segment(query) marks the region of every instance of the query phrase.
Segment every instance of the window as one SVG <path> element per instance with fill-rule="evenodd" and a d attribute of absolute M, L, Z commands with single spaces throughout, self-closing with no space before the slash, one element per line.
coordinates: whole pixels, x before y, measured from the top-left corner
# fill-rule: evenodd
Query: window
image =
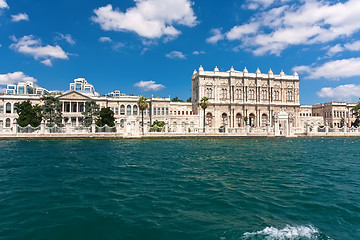
<path fill-rule="evenodd" d="M 288 91 L 287 94 L 287 100 L 289 101 L 293 101 L 293 95 L 292 91 Z"/>
<path fill-rule="evenodd" d="M 212 114 L 211 113 L 207 113 L 206 116 L 206 125 L 208 125 L 208 127 L 212 127 Z"/>
<path fill-rule="evenodd" d="M 157 110 L 157 115 L 160 115 L 161 108 L 159 107 Z"/>
<path fill-rule="evenodd" d="M 73 112 L 77 112 L 77 105 L 76 102 L 73 106 Z"/>
<path fill-rule="evenodd" d="M 227 124 L 227 115 L 228 114 L 224 113 L 222 115 L 222 122 L 223 126 L 226 126 Z"/>
<path fill-rule="evenodd" d="M 84 104 L 81 104 L 80 107 L 80 112 L 84 112 L 85 110 Z"/>
<path fill-rule="evenodd" d="M 274 100 L 278 101 L 279 99 L 279 91 L 277 90 L 275 91 L 274 92 Z"/>
<path fill-rule="evenodd" d="M 212 88 L 207 88 L 206 91 L 206 96 L 208 99 L 212 98 Z"/>
<path fill-rule="evenodd" d="M 133 115 L 138 115 L 138 109 L 137 105 L 134 105 L 133 108 Z"/>
<path fill-rule="evenodd" d="M 262 123 L 262 127 L 266 127 L 267 125 L 268 119 L 267 114 L 264 113 L 264 115 L 263 113 L 261 119 Z"/>
<path fill-rule="evenodd" d="M 222 98 L 225 99 L 227 98 L 227 89 L 222 89 Z"/>
<path fill-rule="evenodd" d="M 124 126 L 124 124 L 125 120 L 123 119 L 121 119 L 120 122 L 120 127 L 123 128 Z"/>
<path fill-rule="evenodd" d="M 165 115 L 165 108 L 163 106 L 162 111 L 162 115 Z"/>
<path fill-rule="evenodd" d="M 1 115 L 4 111 L 4 108 L 1 104 L 0 109 L 0 113 Z"/>
<path fill-rule="evenodd" d="M 24 86 L 20 86 L 18 89 L 18 94 L 25 94 L 25 90 Z"/>
<path fill-rule="evenodd" d="M 237 113 L 236 116 L 236 123 L 238 127 L 241 127 L 242 117 L 243 116 L 239 113 Z"/>
<path fill-rule="evenodd" d="M 7 118 L 5 123 L 5 127 L 9 128 L 10 126 L 10 118 Z"/>
<path fill-rule="evenodd" d="M 113 110 L 116 110 L 114 111 L 115 115 L 118 115 L 119 113 L 119 109 L 117 107 Z"/>
<path fill-rule="evenodd" d="M 166 109 L 166 115 L 169 115 L 169 110 L 167 106 Z"/>
<path fill-rule="evenodd" d="M 3 120 L 0 120 L 0 129 L 4 128 L 3 127 Z"/>
<path fill-rule="evenodd" d="M 261 99 L 263 100 L 267 100 L 267 90 L 262 90 L 261 95 Z"/>
<path fill-rule="evenodd" d="M 153 108 L 153 115 L 156 115 L 156 108 Z"/>
<path fill-rule="evenodd" d="M 254 100 L 255 98 L 254 94 L 254 90 L 249 90 L 249 98 L 250 100 Z"/>
<path fill-rule="evenodd" d="M 11 113 L 11 103 L 7 103 L 6 106 L 6 113 Z"/>
<path fill-rule="evenodd" d="M 120 107 L 120 115 L 125 115 L 125 107 L 126 106 L 122 105 Z"/>
<path fill-rule="evenodd" d="M 235 93 L 236 99 L 241 99 L 241 90 L 240 89 L 236 89 Z"/>
<path fill-rule="evenodd" d="M 131 107 L 129 104 L 127 107 L 127 111 L 126 115 L 131 115 Z"/>

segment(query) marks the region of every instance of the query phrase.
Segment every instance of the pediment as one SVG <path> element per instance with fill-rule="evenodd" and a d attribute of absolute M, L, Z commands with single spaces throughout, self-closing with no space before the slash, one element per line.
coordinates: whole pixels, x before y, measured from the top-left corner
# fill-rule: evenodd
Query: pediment
<path fill-rule="evenodd" d="M 205 86 L 213 86 L 213 83 L 211 82 L 207 82 L 206 81 Z"/>
<path fill-rule="evenodd" d="M 238 82 L 234 85 L 237 86 L 242 86 L 244 85 L 240 82 Z"/>
<path fill-rule="evenodd" d="M 83 100 L 87 100 L 91 99 L 91 98 L 81 93 L 75 91 L 71 91 L 71 92 L 66 93 L 60 96 L 59 99 L 70 99 Z"/>

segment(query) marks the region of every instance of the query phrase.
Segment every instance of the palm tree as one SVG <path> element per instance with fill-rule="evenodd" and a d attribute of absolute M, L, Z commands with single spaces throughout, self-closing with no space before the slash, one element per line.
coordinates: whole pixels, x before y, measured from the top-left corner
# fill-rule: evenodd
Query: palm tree
<path fill-rule="evenodd" d="M 146 101 L 147 99 L 143 96 L 141 96 L 138 100 L 137 104 L 141 112 L 142 118 L 142 133 L 144 136 L 144 110 L 146 110 L 149 106 L 147 102 Z"/>
<path fill-rule="evenodd" d="M 205 132 L 205 111 L 208 106 L 209 106 L 208 99 L 207 97 L 203 97 L 200 101 L 200 105 L 204 112 L 203 125 L 203 132 Z"/>

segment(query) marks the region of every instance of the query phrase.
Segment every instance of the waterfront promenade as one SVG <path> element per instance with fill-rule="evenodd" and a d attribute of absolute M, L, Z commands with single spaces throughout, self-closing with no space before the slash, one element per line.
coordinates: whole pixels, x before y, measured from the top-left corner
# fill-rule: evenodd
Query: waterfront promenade
<path fill-rule="evenodd" d="M 303 137 L 360 137 L 360 128 L 349 128 L 345 126 L 340 128 L 325 126 L 315 126 L 283 128 L 278 129 L 271 127 L 256 128 L 247 126 L 240 128 L 204 128 L 180 129 L 175 132 L 166 126 L 162 128 L 151 128 L 144 125 L 144 130 L 135 122 L 134 124 L 130 123 L 123 125 L 117 124 L 113 127 L 103 126 L 105 127 L 99 127 L 93 124 L 89 127 L 80 126 L 76 127 L 69 124 L 59 127 L 58 126 L 48 127 L 43 123 L 38 127 L 21 127 L 15 123 L 11 128 L 4 129 L 0 129 L 0 139 L 34 139 L 43 138 L 47 139 L 56 138 L 101 138 L 99 139 L 108 138 L 199 138 L 206 137 L 204 138 L 251 137 L 286 137 L 290 138 Z"/>

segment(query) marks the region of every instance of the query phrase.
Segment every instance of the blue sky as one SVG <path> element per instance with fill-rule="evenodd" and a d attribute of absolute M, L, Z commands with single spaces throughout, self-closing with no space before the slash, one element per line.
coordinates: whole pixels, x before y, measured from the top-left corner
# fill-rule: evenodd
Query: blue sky
<path fill-rule="evenodd" d="M 116 89 L 128 94 L 178 97 L 185 100 L 190 97 L 191 79 L 192 71 L 202 65 L 207 70 L 213 70 L 216 65 L 222 71 L 228 71 L 231 66 L 241 71 L 246 67 L 251 72 L 255 72 L 257 68 L 266 73 L 271 69 L 277 75 L 282 69 L 287 74 L 292 74 L 295 69 L 300 74 L 300 99 L 302 104 L 310 104 L 329 101 L 357 101 L 360 96 L 360 0 L 337 1 L 303 0 L 296 1 L 284 0 L 260 0 L 226 1 L 204 0 L 195 1 L 183 0 L 83 0 L 75 1 L 65 0 L 59 1 L 37 0 L 0 0 L 0 89 L 6 88 L 6 84 L 26 80 L 35 80 L 37 84 L 50 90 L 67 90 L 70 82 L 79 77 L 84 77 L 93 84 L 98 92 L 105 94 Z"/>

